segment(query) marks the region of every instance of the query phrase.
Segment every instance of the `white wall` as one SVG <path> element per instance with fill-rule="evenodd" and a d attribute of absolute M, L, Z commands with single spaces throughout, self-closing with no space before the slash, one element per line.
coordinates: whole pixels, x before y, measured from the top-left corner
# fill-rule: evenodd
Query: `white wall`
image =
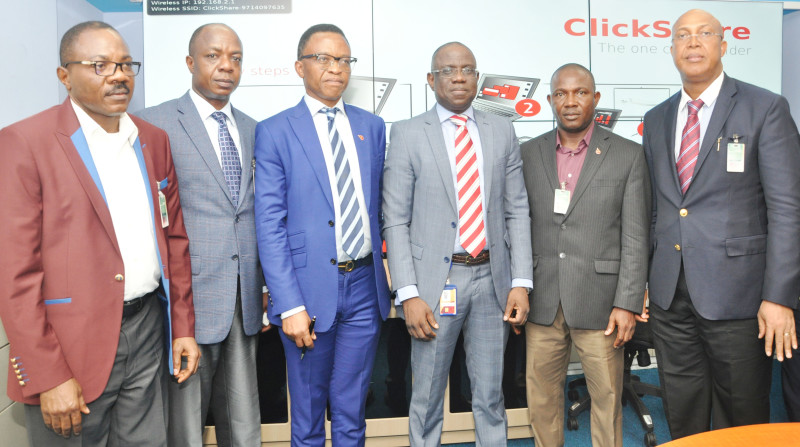
<path fill-rule="evenodd" d="M 782 87 L 783 95 L 789 100 L 791 112 L 796 123 L 800 128 L 800 45 L 797 44 L 800 42 L 800 10 L 784 15 L 783 34 L 783 57 L 782 80 Z"/>

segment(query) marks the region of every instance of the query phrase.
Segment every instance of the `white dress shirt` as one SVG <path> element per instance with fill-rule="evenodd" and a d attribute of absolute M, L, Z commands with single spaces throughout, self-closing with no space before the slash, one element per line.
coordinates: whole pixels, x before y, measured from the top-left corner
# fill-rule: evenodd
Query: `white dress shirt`
<path fill-rule="evenodd" d="M 715 79 L 697 99 L 701 99 L 704 103 L 698 112 L 698 117 L 700 125 L 700 138 L 699 147 L 702 147 L 706 130 L 711 118 L 717 98 L 719 94 L 724 77 L 724 71 Z M 683 130 L 686 124 L 688 117 L 688 107 L 687 103 L 692 99 L 683 88 L 682 93 L 678 108 L 675 133 L 676 131 L 675 146 L 675 157 L 676 163 L 679 156 Z"/>
<path fill-rule="evenodd" d="M 342 220 L 339 204 L 339 196 L 335 172 L 332 148 L 328 133 L 328 119 L 326 114 L 319 111 L 327 105 L 305 94 L 304 100 L 311 114 L 320 144 L 322 153 L 327 169 L 335 212 L 335 236 L 338 262 L 344 262 L 352 259 L 344 251 L 342 241 Z M 339 108 L 335 115 L 334 124 L 344 147 L 356 193 L 356 198 L 359 203 L 365 241 L 355 259 L 359 259 L 372 255 L 372 246 L 368 212 L 364 195 L 360 170 L 360 166 L 351 127 L 345 111 L 342 99 L 334 107 Z M 281 313 L 282 320 L 306 309 L 304 306 L 300 306 Z"/>
<path fill-rule="evenodd" d="M 454 191 L 458 194 L 456 162 L 455 138 L 458 125 L 449 120 L 455 114 L 437 103 L 436 108 L 437 114 L 440 121 L 451 169 Z M 486 222 L 486 201 L 484 177 L 484 166 L 481 142 L 478 127 L 474 117 L 474 110 L 471 106 L 462 114 L 468 117 L 466 127 L 476 153 L 481 194 L 481 200 L 484 222 Z M 420 296 L 416 285 L 408 285 L 397 290 L 395 304 L 399 305 L 405 300 Z M 461 221 L 459 222 L 455 237 L 453 254 L 465 254 L 466 250 L 462 246 L 460 240 Z M 530 290 L 533 286 L 532 280 L 513 278 L 511 287 L 524 287 Z M 485 230 L 486 246 L 489 247 L 489 233 Z"/>
<path fill-rule="evenodd" d="M 99 177 L 112 220 L 124 267 L 124 297 L 126 301 L 140 297 L 155 290 L 158 286 L 161 276 L 158 260 L 153 216 L 143 178 L 133 146 L 138 136 L 138 130 L 126 112 L 120 118 L 118 133 L 108 133 L 78 105 L 71 102 L 86 140 Z M 156 188 L 158 183 L 162 179 L 150 178 L 152 182 L 151 188 Z"/>
<path fill-rule="evenodd" d="M 200 116 L 209 136 L 210 140 L 221 167 L 222 165 L 221 151 L 219 144 L 219 124 L 216 119 L 212 117 L 212 114 L 217 111 L 208 101 L 201 97 L 191 88 L 189 94 Z M 237 125 L 232 114 L 232 107 L 229 101 L 220 111 L 226 115 L 226 123 L 230 134 L 236 146 L 243 172 L 246 170 L 245 162 L 242 158 L 241 153 L 241 143 L 240 136 Z"/>

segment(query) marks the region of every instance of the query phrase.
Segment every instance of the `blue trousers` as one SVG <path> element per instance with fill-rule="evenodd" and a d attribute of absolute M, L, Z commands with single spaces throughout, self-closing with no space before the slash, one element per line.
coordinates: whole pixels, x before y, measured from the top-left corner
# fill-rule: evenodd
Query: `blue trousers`
<path fill-rule="evenodd" d="M 380 330 L 381 319 L 377 299 L 377 293 L 373 267 L 369 265 L 356 269 L 351 272 L 340 272 L 336 302 L 329 305 L 336 305 L 336 316 L 330 331 L 316 333 L 314 348 L 307 351 L 304 358 L 300 361 L 301 349 L 281 331 L 287 364 L 291 414 L 291 446 L 296 447 L 320 447 L 325 445 L 325 406 L 330 401 L 332 442 L 336 446 L 365 446 L 365 406 Z M 311 308 L 308 313 L 313 317 Z"/>

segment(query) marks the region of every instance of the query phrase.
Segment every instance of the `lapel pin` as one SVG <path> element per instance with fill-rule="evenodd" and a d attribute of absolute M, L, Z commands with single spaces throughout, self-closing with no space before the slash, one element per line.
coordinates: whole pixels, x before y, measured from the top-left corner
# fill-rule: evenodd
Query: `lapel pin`
<path fill-rule="evenodd" d="M 364 139 L 364 136 L 359 134 L 358 137 L 361 141 L 364 141 L 365 137 Z"/>
<path fill-rule="evenodd" d="M 598 155 L 600 155 L 602 151 L 601 152 L 600 148 L 596 148 L 595 154 L 596 153 Z"/>

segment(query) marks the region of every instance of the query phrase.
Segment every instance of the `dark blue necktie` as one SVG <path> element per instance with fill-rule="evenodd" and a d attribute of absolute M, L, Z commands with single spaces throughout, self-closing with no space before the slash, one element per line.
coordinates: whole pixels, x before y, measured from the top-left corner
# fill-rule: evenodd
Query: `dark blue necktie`
<path fill-rule="evenodd" d="M 241 164 L 238 152 L 235 144 L 226 124 L 226 115 L 220 111 L 216 111 L 211 115 L 219 123 L 219 130 L 218 134 L 223 173 L 231 195 L 234 206 L 238 205 L 239 192 L 241 176 Z"/>

